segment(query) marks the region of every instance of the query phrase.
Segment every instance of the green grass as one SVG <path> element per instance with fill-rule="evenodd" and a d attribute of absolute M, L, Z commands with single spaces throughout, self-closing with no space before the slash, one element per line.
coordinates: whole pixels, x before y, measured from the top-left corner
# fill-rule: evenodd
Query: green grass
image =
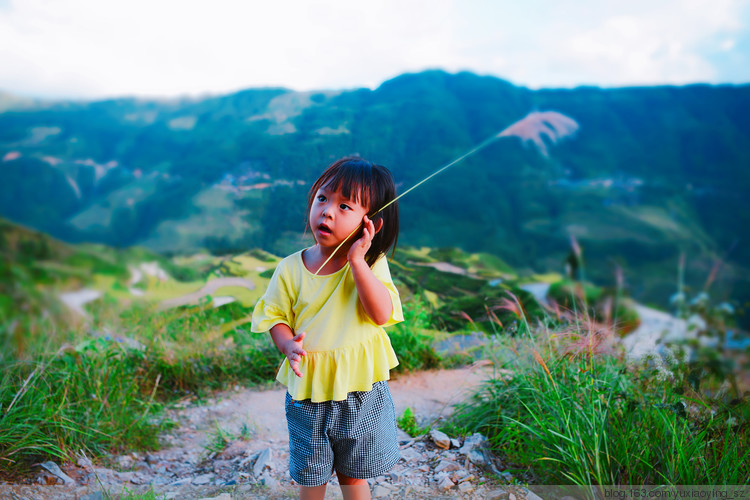
<path fill-rule="evenodd" d="M 418 425 L 415 415 L 411 407 L 407 407 L 401 416 L 397 418 L 397 423 L 398 427 L 412 437 L 416 437 L 426 433 L 429 429 L 429 427 L 423 428 Z"/>
<path fill-rule="evenodd" d="M 272 380 L 281 357 L 267 336 L 250 334 L 245 325 L 225 330 L 224 325 L 247 316 L 249 311 L 234 303 L 215 309 L 197 306 L 158 313 L 144 306 L 134 306 L 119 312 L 115 304 L 104 301 L 92 308 L 94 318 L 91 332 L 100 332 L 93 337 L 85 331 L 62 331 L 45 343 L 32 346 L 36 354 L 29 354 L 24 361 L 3 360 L 0 390 L 0 470 L 18 472 L 42 457 L 70 458 L 82 449 L 92 456 L 133 449 L 153 449 L 159 446 L 158 435 L 168 424 L 161 409 L 171 401 L 223 388 L 232 383 L 256 384 Z M 63 339 L 67 341 L 62 348 L 52 352 L 51 345 Z M 38 324 L 40 331 L 51 325 Z"/>
<path fill-rule="evenodd" d="M 467 402 L 459 406 L 448 428 L 453 433 L 482 432 L 488 436 L 493 447 L 520 474 L 526 474 L 529 481 L 539 484 L 613 485 L 644 484 L 746 484 L 750 473 L 750 407 L 747 400 L 731 403 L 708 398 L 685 387 L 677 371 L 676 378 L 659 378 L 650 368 L 628 368 L 619 356 L 591 354 L 589 350 L 573 356 L 565 344 L 566 335 L 555 339 L 537 340 L 529 337 L 507 342 L 495 362 L 506 371 L 489 381 Z"/>
<path fill-rule="evenodd" d="M 0 475 L 14 475 L 28 469 L 29 465 L 47 458 L 70 459 L 82 450 L 92 457 L 129 450 L 158 448 L 158 434 L 171 424 L 164 417 L 163 407 L 186 397 L 201 397 L 235 383 L 249 385 L 271 383 L 282 358 L 268 335 L 250 333 L 248 322 L 255 299 L 264 291 L 269 278 L 261 275 L 260 267 L 270 272 L 280 259 L 258 250 L 231 257 L 202 256 L 170 260 L 139 248 L 117 251 L 94 245 L 64 245 L 39 234 L 9 226 L 2 239 L 2 298 L 0 302 L 0 364 Z M 425 321 L 430 313 L 420 302 L 404 301 L 408 324 L 395 327 L 389 331 L 403 371 L 440 367 L 444 360 L 431 348 L 432 333 Z M 225 287 L 214 295 L 229 293 L 241 300 L 215 309 L 207 298 L 199 305 L 158 311 L 159 300 L 199 289 L 210 277 L 219 276 L 241 276 L 256 283 L 255 291 Z M 139 285 L 146 294 L 140 299 L 127 292 L 128 266 L 153 261 L 183 279 L 161 281 L 145 275 Z M 60 290 L 73 290 L 85 287 L 98 289 L 103 295 L 85 306 L 88 318 L 75 316 L 56 298 Z"/>
<path fill-rule="evenodd" d="M 212 309 L 208 300 L 198 305 L 157 312 L 155 304 L 134 300 L 124 289 L 128 262 L 142 262 L 149 256 L 131 248 L 127 256 L 109 251 L 99 256 L 96 248 L 63 247 L 19 233 L 18 243 L 5 236 L 19 256 L 38 255 L 29 266 L 11 258 L 1 272 L 7 279 L 0 301 L 0 335 L 3 343 L 0 358 L 0 475 L 13 475 L 46 458 L 70 459 L 82 450 L 92 457 L 129 450 L 158 448 L 158 435 L 171 425 L 162 410 L 174 400 L 203 396 L 232 384 L 264 384 L 272 381 L 282 357 L 267 335 L 250 334 L 248 322 L 254 293 L 261 294 L 277 258 L 258 251 L 229 258 L 201 256 L 193 269 L 185 259 L 172 265 L 186 280 L 161 282 L 145 277 L 150 300 L 161 293 L 165 298 L 198 288 L 213 275 L 240 275 L 257 283 L 254 291 L 225 288 L 215 294 L 237 294 L 242 301 Z M 550 319 L 529 294 L 515 288 L 512 278 L 493 288 L 483 280 L 439 272 L 406 262 L 392 264 L 393 275 L 402 290 L 405 321 L 387 330 L 400 362 L 396 374 L 469 362 L 467 357 L 444 357 L 434 350 L 433 341 L 450 333 L 436 330 L 450 324 L 449 332 L 469 327 L 460 312 L 477 319 L 470 327 L 491 328 L 494 348 L 484 353 L 494 358 L 499 375 L 488 381 L 479 393 L 459 407 L 450 426 L 451 434 L 481 431 L 518 474 L 536 482 L 584 484 L 745 484 L 750 474 L 750 408 L 746 398 L 734 392 L 732 399 L 705 396 L 695 379 L 722 381 L 728 371 L 709 359 L 671 367 L 673 377 L 665 379 L 648 367 L 628 367 L 618 355 L 595 353 L 581 319 Z M 502 261 L 455 251 L 416 249 L 401 254 L 428 261 L 438 258 L 464 262 L 468 269 L 484 270 L 489 275 L 508 273 Z M 562 304 L 568 297 L 582 295 L 586 300 L 571 299 L 570 308 L 604 316 L 596 307 L 613 292 L 588 286 L 578 293 L 576 284 L 564 280 L 551 288 Z M 72 289 L 92 285 L 104 292 L 102 297 L 86 306 L 90 319 L 75 318 L 56 299 L 57 285 Z M 234 436 L 217 426 L 206 451 L 219 452 Z M 409 433 L 422 433 L 412 415 L 403 414 L 398 423 Z M 708 323 L 725 330 L 726 320 L 717 316 Z M 507 290 L 513 288 L 520 303 L 507 300 Z M 84 280 L 81 266 L 98 269 Z"/>
<path fill-rule="evenodd" d="M 248 385 L 269 383 L 273 380 L 282 357 L 268 335 L 250 333 L 247 320 L 252 310 L 237 302 L 213 309 L 208 303 L 158 312 L 145 303 L 132 303 L 125 308 L 114 296 L 106 294 L 103 298 L 86 306 L 92 318 L 87 322 L 60 327 L 61 322 L 42 317 L 27 317 L 14 330 L 24 342 L 23 356 L 7 356 L 0 359 L 2 374 L 0 389 L 0 474 L 19 474 L 47 456 L 62 460 L 74 457 L 81 449 L 93 457 L 130 450 L 159 448 L 158 434 L 171 425 L 162 412 L 166 405 L 186 397 L 201 397 L 236 383 Z M 401 363 L 398 371 L 408 371 L 441 367 L 444 361 L 431 346 L 432 338 L 425 327 L 430 312 L 422 302 L 407 302 L 404 308 L 408 323 L 390 329 L 389 334 Z M 228 437 L 224 430 L 218 429 L 211 445 L 216 452 L 226 444 Z M 22 327 L 31 327 L 35 333 L 31 338 Z"/>
<path fill-rule="evenodd" d="M 0 469 L 21 468 L 38 457 L 49 456 L 60 458 L 70 457 L 83 450 L 93 455 L 128 449 L 145 449 L 157 447 L 157 432 L 168 424 L 161 416 L 161 404 L 154 398 L 160 379 L 141 372 L 138 366 L 127 362 L 127 352 L 118 347 L 101 343 L 88 345 L 79 350 L 68 348 L 37 362 L 22 362 L 4 365 L 0 393 Z"/>
<path fill-rule="evenodd" d="M 122 493 L 115 496 L 111 493 L 105 493 L 104 497 L 108 500 L 115 498 L 117 498 L 120 500 L 158 500 L 167 499 L 166 495 L 157 494 L 153 491 L 153 487 L 149 487 L 149 489 L 143 493 L 139 493 L 131 490 L 126 487 L 123 487 Z"/>
<path fill-rule="evenodd" d="M 236 438 L 234 434 L 227 430 L 221 427 L 216 423 L 214 429 L 210 432 L 208 443 L 203 447 L 208 454 L 216 454 L 220 453 Z"/>

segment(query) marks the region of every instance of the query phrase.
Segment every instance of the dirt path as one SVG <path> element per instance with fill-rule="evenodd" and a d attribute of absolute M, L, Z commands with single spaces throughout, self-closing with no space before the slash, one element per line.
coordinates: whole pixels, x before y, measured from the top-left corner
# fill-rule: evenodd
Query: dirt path
<path fill-rule="evenodd" d="M 13 498 L 14 493 L 20 498 L 80 498 L 90 500 L 102 497 L 102 491 L 113 493 L 153 491 L 167 498 L 257 498 L 285 498 L 296 495 L 296 487 L 288 474 L 288 439 L 283 404 L 285 391 L 278 383 L 267 389 L 232 388 L 200 404 L 186 403 L 170 410 L 170 417 L 179 425 L 163 437 L 164 449 L 150 453 L 134 453 L 116 457 L 105 466 L 80 460 L 78 464 L 62 464 L 62 470 L 77 484 L 49 486 L 0 485 L 0 498 Z M 372 481 L 373 495 L 382 497 L 401 496 L 431 498 L 444 494 L 457 493 L 463 479 L 462 491 L 479 493 L 475 488 L 487 488 L 481 471 L 455 450 L 441 450 L 428 438 L 416 440 L 401 432 L 402 460 L 391 472 Z M 398 416 L 408 407 L 412 408 L 420 425 L 435 424 L 452 413 L 453 405 L 466 399 L 492 372 L 492 368 L 485 365 L 457 369 L 420 372 L 396 378 L 389 383 Z M 338 487 L 331 487 L 327 498 L 340 498 Z M 40 475 L 41 480 L 54 483 L 56 479 L 50 475 Z"/>
<path fill-rule="evenodd" d="M 287 442 L 287 430 L 283 404 L 285 391 L 280 384 L 276 384 L 269 390 L 243 389 L 227 392 L 201 406 L 193 406 L 178 412 L 176 417 L 185 421 L 174 437 L 179 436 L 180 444 L 176 447 L 204 447 L 209 433 L 215 432 L 217 427 L 236 435 L 241 433 L 243 424 L 263 442 Z M 389 383 L 397 415 L 401 415 L 407 407 L 411 407 L 421 424 L 427 424 L 448 416 L 452 410 L 452 405 L 464 400 L 491 373 L 487 367 L 477 366 L 457 369 L 419 372 L 396 378 Z"/>

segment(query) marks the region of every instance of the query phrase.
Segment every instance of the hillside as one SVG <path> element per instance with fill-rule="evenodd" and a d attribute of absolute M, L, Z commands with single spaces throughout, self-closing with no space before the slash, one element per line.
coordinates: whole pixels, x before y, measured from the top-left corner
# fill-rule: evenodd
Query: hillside
<path fill-rule="evenodd" d="M 282 357 L 269 336 L 249 332 L 250 309 L 265 289 L 279 258 L 259 250 L 220 256 L 201 254 L 165 257 L 141 248 L 115 249 L 101 245 L 63 243 L 41 233 L 0 219 L 0 306 L 0 408 L 0 491 L 35 496 L 86 495 L 94 488 L 112 492 L 173 493 L 185 498 L 205 497 L 207 484 L 252 496 L 255 487 L 287 484 L 281 434 L 264 426 L 279 420 L 273 412 L 257 420 L 257 408 L 278 397 L 278 391 L 248 391 L 240 386 L 259 384 L 267 390 Z M 485 457 L 508 471 L 492 474 L 528 480 L 571 469 L 556 462 L 547 470 L 540 454 L 554 448 L 534 434 L 522 446 L 508 445 L 508 438 L 497 438 L 499 409 L 509 413 L 515 439 L 527 439 L 521 431 L 533 428 L 518 418 L 539 423 L 539 415 L 554 415 L 554 410 L 521 411 L 529 394 L 543 404 L 566 405 L 560 415 L 569 423 L 571 414 L 590 421 L 590 412 L 603 411 L 610 418 L 606 427 L 632 422 L 633 431 L 599 434 L 600 426 L 540 424 L 539 429 L 563 429 L 568 435 L 604 435 L 609 441 L 594 449 L 615 449 L 623 439 L 629 451 L 645 429 L 656 429 L 658 460 L 642 460 L 640 449 L 629 459 L 601 461 L 617 468 L 606 484 L 614 484 L 623 463 L 647 478 L 670 457 L 684 457 L 679 478 L 663 475 L 672 484 L 698 484 L 707 461 L 721 484 L 733 484 L 747 475 L 747 460 L 722 460 L 747 455 L 746 355 L 747 335 L 731 334 L 733 315 L 724 305 L 687 305 L 681 319 L 634 304 L 623 289 L 607 289 L 553 275 L 523 275 L 495 255 L 455 249 L 401 246 L 389 263 L 400 293 L 405 321 L 387 329 L 399 362 L 392 386 L 401 428 L 415 436 L 437 427 L 459 438 L 479 431 L 498 442 Z M 449 450 L 433 450 L 429 440 L 404 438 L 416 447 L 379 487 L 426 486 L 425 493 L 454 488 L 459 481 L 441 481 L 443 459 L 468 469 L 467 461 Z M 482 488 L 484 473 L 480 465 L 459 489 Z M 460 402 L 457 422 L 436 419 L 450 404 Z M 631 356 L 634 344 L 640 353 L 679 352 L 642 361 Z M 36 488 L 38 483 L 53 484 L 65 480 L 67 489 Z M 459 387 L 478 387 L 480 392 L 466 400 Z M 251 467 L 246 465 L 270 447 L 274 453 Z M 433 370 L 475 362 L 471 367 L 449 372 Z M 680 443 L 691 443 L 691 454 L 680 453 Z M 705 410 L 694 415 L 687 401 Z M 636 383 L 652 389 L 642 395 Z M 559 443 L 560 432 L 549 435 Z"/>
<path fill-rule="evenodd" d="M 232 304 L 218 313 L 231 315 L 220 327 L 223 336 L 237 328 L 236 336 L 246 336 L 249 332 L 239 328 L 250 320 L 252 308 L 267 286 L 273 270 L 280 258 L 254 248 L 235 255 L 214 256 L 205 254 L 165 257 L 143 248 L 114 249 L 103 245 L 63 243 L 37 231 L 16 225 L 0 218 L 0 348 L 0 362 L 57 349 L 66 342 L 73 342 L 73 332 L 82 325 L 89 335 L 98 336 L 95 326 L 129 309 L 162 313 L 188 306 L 209 310 Z M 425 317 L 413 321 L 437 334 L 438 330 L 456 331 L 467 327 L 466 313 L 490 329 L 485 307 L 499 303 L 509 289 L 521 298 L 529 314 L 537 315 L 540 307 L 522 287 L 524 283 L 541 280 L 556 281 L 560 276 L 521 277 L 503 261 L 489 254 L 467 254 L 458 249 L 400 248 L 391 262 L 392 274 L 401 292 L 403 300 Z M 500 311 L 496 315 L 505 320 L 509 313 Z"/>
<path fill-rule="evenodd" d="M 718 299 L 733 298 L 740 306 L 750 299 L 750 237 L 739 229 L 750 225 L 750 213 L 742 199 L 750 189 L 750 125 L 745 118 L 750 107 L 750 86 L 695 86 L 611 89 L 529 90 L 492 77 L 434 71 L 397 77 L 374 89 L 298 93 L 282 89 L 252 89 L 226 96 L 166 101 L 127 99 L 92 102 L 31 103 L 0 113 L 0 215 L 47 232 L 65 241 L 95 241 L 116 246 L 143 245 L 161 252 L 185 252 L 204 248 L 219 252 L 259 247 L 282 255 L 302 245 L 306 188 L 331 159 L 357 153 L 391 167 L 402 191 L 488 137 L 519 122 L 532 111 L 554 112 L 576 126 L 573 133 L 556 136 L 561 122 L 542 120 L 532 136 L 527 128 L 501 140 L 402 199 L 402 242 L 415 246 L 459 246 L 468 251 L 493 253 L 524 272 L 562 271 L 573 235 L 585 250 L 587 276 L 602 284 L 613 284 L 616 266 L 623 269 L 631 293 L 640 300 L 665 305 L 676 288 L 679 252 L 687 254 L 686 283 L 697 292 L 713 274 L 708 291 Z"/>

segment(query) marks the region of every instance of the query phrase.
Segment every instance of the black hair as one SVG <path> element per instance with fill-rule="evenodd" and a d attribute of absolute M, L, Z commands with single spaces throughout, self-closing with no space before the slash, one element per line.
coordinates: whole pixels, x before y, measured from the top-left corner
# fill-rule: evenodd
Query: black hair
<path fill-rule="evenodd" d="M 337 160 L 326 169 L 312 186 L 308 195 L 308 215 L 314 202 L 316 193 L 320 188 L 325 187 L 341 193 L 348 198 L 352 198 L 368 209 L 368 216 L 377 225 L 378 220 L 383 220 L 383 227 L 374 235 L 370 248 L 366 254 L 365 259 L 368 265 L 372 266 L 382 254 L 386 254 L 391 246 L 395 252 L 399 229 L 399 215 L 398 202 L 388 203 L 396 199 L 396 189 L 392 175 L 386 167 L 372 163 L 359 157 L 351 156 Z M 388 204 L 384 210 L 380 209 Z"/>

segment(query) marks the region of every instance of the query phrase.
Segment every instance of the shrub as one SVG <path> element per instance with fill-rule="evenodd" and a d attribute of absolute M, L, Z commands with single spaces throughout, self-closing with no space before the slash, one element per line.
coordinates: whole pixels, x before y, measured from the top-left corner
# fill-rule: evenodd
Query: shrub
<path fill-rule="evenodd" d="M 657 377 L 650 371 L 630 371 L 619 357 L 608 355 L 557 355 L 558 351 L 570 351 L 556 344 L 562 339 L 542 341 L 526 337 L 508 346 L 498 364 L 511 370 L 490 380 L 467 402 L 458 407 L 451 424 L 459 432 L 481 432 L 488 435 L 494 449 L 522 471 L 532 468 L 535 482 L 551 484 L 603 485 L 633 484 L 743 484 L 750 473 L 750 424 L 747 400 L 728 406 L 673 385 L 673 378 Z"/>

